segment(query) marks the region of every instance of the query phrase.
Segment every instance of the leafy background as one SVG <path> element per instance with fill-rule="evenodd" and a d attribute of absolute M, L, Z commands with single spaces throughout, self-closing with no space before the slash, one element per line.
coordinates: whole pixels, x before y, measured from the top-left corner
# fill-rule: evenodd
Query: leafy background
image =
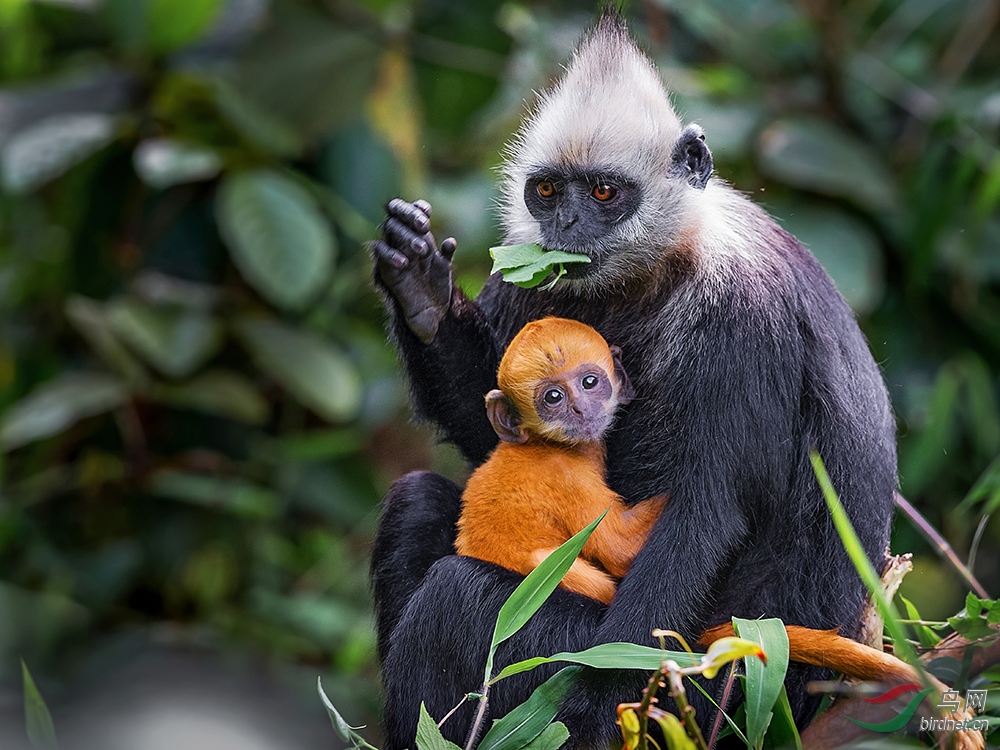
<path fill-rule="evenodd" d="M 366 570 L 379 499 L 399 473 L 428 466 L 460 479 L 465 469 L 454 452 L 409 420 L 404 383 L 386 337 L 365 249 L 389 196 L 428 197 L 439 236 L 458 236 L 458 282 L 473 293 L 483 284 L 497 235 L 494 168 L 532 93 L 551 80 L 594 15 L 595 3 L 399 0 L 0 0 L 0 735 L 21 738 L 21 658 L 31 667 L 67 747 L 151 747 L 156 732 L 190 732 L 189 745 L 241 736 L 235 747 L 291 747 L 334 741 L 313 687 L 316 674 L 351 721 L 377 722 L 378 686 Z M 994 595 L 1000 590 L 1000 522 L 979 519 L 1000 504 L 998 374 L 1000 367 L 1000 6 L 995 0 L 767 0 L 757 2 L 650 0 L 630 7 L 631 26 L 661 67 L 683 117 L 704 125 L 719 174 L 765 206 L 815 251 L 857 313 L 886 377 L 899 421 L 901 489 L 945 534 Z M 961 607 L 964 589 L 904 518 L 896 520 L 893 547 L 916 553 L 917 569 L 903 586 L 925 617 L 942 617 Z"/>

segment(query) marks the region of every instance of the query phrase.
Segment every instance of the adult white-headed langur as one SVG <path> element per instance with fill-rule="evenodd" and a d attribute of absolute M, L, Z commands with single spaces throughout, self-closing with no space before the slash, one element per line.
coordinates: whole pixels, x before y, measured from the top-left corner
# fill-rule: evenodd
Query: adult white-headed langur
<path fill-rule="evenodd" d="M 468 300 L 451 282 L 452 239 L 435 245 L 426 202 L 391 201 L 382 239 L 373 243 L 376 283 L 385 294 L 393 335 L 407 367 L 416 412 L 435 423 L 474 465 L 482 462 L 496 443 L 482 399 L 493 388 L 500 354 L 525 322 L 551 315 L 582 320 L 619 347 L 637 393 L 606 437 L 608 484 L 630 503 L 665 494 L 670 501 L 609 606 L 560 589 L 498 654 L 497 664 L 620 640 L 655 646 L 653 628 L 672 628 L 691 638 L 731 617 L 780 617 L 786 622 L 858 636 L 866 592 L 835 532 L 808 457 L 818 449 L 870 559 L 880 569 L 888 543 L 896 476 L 895 428 L 886 388 L 853 315 L 817 261 L 763 211 L 712 174 L 712 158 L 700 128 L 678 121 L 654 65 L 636 48 L 619 16 L 607 11 L 573 57 L 563 78 L 541 100 L 510 148 L 505 171 L 503 218 L 507 241 L 586 254 L 592 263 L 578 264 L 550 291 L 520 289 L 494 275 L 475 301 Z M 373 554 L 372 569 L 385 694 L 385 749 L 412 747 L 420 701 L 439 719 L 468 692 L 478 689 L 497 611 L 521 578 L 510 571 L 453 553 L 461 489 L 438 475 L 416 472 L 397 481 L 387 498 Z M 570 746 L 605 747 L 615 735 L 615 706 L 639 698 L 648 674 L 588 670 L 565 700 L 559 716 L 571 730 Z M 554 670 L 553 666 L 505 680 L 491 690 L 490 717 L 503 716 Z M 792 664 L 785 684 L 797 721 L 805 722 L 817 704 L 803 689 L 824 670 Z M 461 743 L 471 723 L 473 706 L 468 704 L 442 726 L 446 737 Z M 715 710 L 689 690 L 704 722 Z"/>

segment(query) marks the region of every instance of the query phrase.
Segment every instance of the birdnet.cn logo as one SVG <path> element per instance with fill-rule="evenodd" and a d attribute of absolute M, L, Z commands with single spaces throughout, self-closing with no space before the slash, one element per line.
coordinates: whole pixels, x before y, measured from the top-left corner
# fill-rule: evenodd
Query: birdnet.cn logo
<path fill-rule="evenodd" d="M 933 690 L 914 683 L 906 683 L 895 687 L 877 696 L 861 699 L 866 702 L 876 704 L 883 704 L 894 700 L 907 693 L 916 692 L 899 714 L 892 719 L 881 723 L 870 723 L 849 717 L 848 719 L 859 726 L 876 732 L 887 733 L 895 732 L 905 727 L 917 710 L 921 702 Z M 971 716 L 966 718 L 933 718 L 921 717 L 919 727 L 920 731 L 985 731 L 989 725 L 988 719 Z M 987 690 L 971 690 L 966 690 L 965 701 L 966 708 L 972 713 L 983 713 L 986 707 Z M 958 691 L 951 690 L 943 693 L 937 708 L 953 713 L 961 709 L 962 701 Z"/>

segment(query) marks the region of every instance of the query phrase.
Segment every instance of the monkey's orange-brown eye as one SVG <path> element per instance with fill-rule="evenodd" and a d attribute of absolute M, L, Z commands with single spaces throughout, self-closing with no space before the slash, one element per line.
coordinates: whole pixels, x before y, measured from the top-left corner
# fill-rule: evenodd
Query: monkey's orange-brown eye
<path fill-rule="evenodd" d="M 547 198 L 553 196 L 555 192 L 555 185 L 550 181 L 545 180 L 538 183 L 537 188 L 537 192 L 543 197 Z"/>
<path fill-rule="evenodd" d="M 594 187 L 591 192 L 592 196 L 599 201 L 604 202 L 609 200 L 615 196 L 617 191 L 611 186 L 602 184 Z"/>

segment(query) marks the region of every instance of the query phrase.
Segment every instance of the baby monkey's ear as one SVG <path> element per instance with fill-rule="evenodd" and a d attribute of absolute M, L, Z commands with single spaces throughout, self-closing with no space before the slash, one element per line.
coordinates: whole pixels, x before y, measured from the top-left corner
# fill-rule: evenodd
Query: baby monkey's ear
<path fill-rule="evenodd" d="M 632 401 L 635 396 L 635 392 L 630 380 L 622 365 L 621 358 L 621 349 L 617 346 L 613 345 L 609 347 L 613 361 L 614 369 L 614 374 L 618 381 L 619 387 L 618 401 L 620 405 L 625 405 Z"/>
<path fill-rule="evenodd" d="M 527 430 L 523 427 L 520 416 L 517 410 L 500 390 L 494 389 L 485 396 L 487 415 L 489 420 L 500 439 L 506 442 L 517 443 L 523 443 L 527 441 L 529 436 Z"/>

